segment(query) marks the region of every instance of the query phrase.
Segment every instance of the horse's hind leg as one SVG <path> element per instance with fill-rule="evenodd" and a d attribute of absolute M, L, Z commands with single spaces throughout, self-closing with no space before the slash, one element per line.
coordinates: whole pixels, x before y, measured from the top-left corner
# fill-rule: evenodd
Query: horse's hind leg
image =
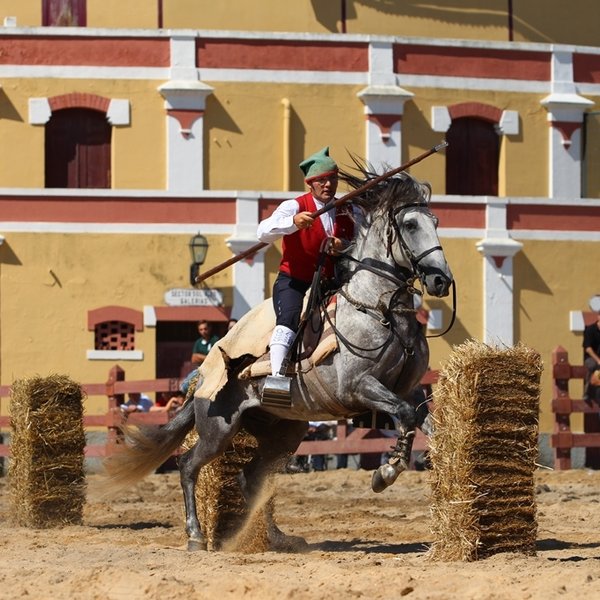
<path fill-rule="evenodd" d="M 259 444 L 254 459 L 244 467 L 245 489 L 247 501 L 251 507 L 257 501 L 266 479 L 271 474 L 282 470 L 290 456 L 297 448 L 307 431 L 307 423 L 298 421 L 282 420 L 272 424 L 260 424 L 249 422 L 244 425 L 255 437 Z M 272 498 L 265 503 L 265 517 L 267 529 L 267 535 L 271 549 L 288 551 L 295 550 L 306 545 L 305 539 L 295 536 L 287 536 L 277 526 L 274 520 Z"/>
<path fill-rule="evenodd" d="M 186 516 L 186 533 L 188 537 L 188 550 L 195 550 L 206 549 L 206 540 L 202 534 L 197 514 L 195 490 L 200 469 L 222 454 L 227 449 L 238 430 L 240 422 L 239 414 L 232 415 L 228 420 L 219 416 L 207 417 L 208 409 L 211 405 L 210 400 L 196 399 L 196 424 L 197 430 L 202 432 L 198 440 L 194 446 L 180 457 L 179 461 L 180 479 L 183 492 Z"/>
<path fill-rule="evenodd" d="M 195 496 L 195 488 L 199 472 L 203 462 L 197 453 L 197 448 L 199 441 L 192 448 L 179 457 L 179 462 L 180 478 L 184 499 L 186 519 L 185 529 L 188 540 L 188 550 L 192 551 L 196 550 L 207 549 L 206 541 L 201 531 L 199 521 L 197 515 L 197 510 Z"/>

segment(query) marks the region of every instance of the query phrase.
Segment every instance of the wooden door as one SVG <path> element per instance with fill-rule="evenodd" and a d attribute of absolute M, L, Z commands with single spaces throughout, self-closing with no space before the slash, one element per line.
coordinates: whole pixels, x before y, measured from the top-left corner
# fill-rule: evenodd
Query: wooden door
<path fill-rule="evenodd" d="M 83 27 L 87 25 L 86 10 L 86 0 L 42 0 L 42 26 L 66 26 Z"/>
<path fill-rule="evenodd" d="M 45 176 L 47 188 L 98 188 L 105 189 L 111 187 L 110 154 L 112 128 L 107 121 L 104 113 L 87 109 L 65 109 L 54 112 L 50 120 L 46 125 L 45 154 Z"/>
<path fill-rule="evenodd" d="M 446 194 L 467 195 L 486 195 L 497 196 L 498 192 L 499 138 L 493 123 L 481 119 L 465 117 L 453 120 L 446 138 L 449 144 L 446 153 Z"/>

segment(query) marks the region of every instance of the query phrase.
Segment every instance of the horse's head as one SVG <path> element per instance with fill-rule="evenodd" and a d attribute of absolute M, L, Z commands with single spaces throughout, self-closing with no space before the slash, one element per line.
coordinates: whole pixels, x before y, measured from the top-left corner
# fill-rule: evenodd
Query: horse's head
<path fill-rule="evenodd" d="M 438 219 L 431 211 L 427 202 L 406 203 L 389 212 L 388 249 L 396 264 L 407 267 L 418 277 L 429 294 L 438 297 L 442 297 L 448 295 L 453 276 L 447 262 L 437 233 Z"/>
<path fill-rule="evenodd" d="M 379 252 L 392 259 L 399 272 L 407 270 L 415 277 L 419 279 L 429 294 L 440 297 L 448 295 L 453 276 L 445 258 L 437 233 L 438 220 L 431 211 L 429 205 L 431 190 L 429 184 L 420 182 L 403 172 L 384 181 L 354 201 L 367 213 L 367 226 L 370 231 L 365 236 L 365 242 L 369 245 L 379 244 Z M 357 188 L 366 181 L 343 174 L 344 179 L 352 186 Z M 361 171 L 367 180 L 376 176 L 363 167 Z M 379 242 L 373 240 L 374 231 L 379 231 Z"/>

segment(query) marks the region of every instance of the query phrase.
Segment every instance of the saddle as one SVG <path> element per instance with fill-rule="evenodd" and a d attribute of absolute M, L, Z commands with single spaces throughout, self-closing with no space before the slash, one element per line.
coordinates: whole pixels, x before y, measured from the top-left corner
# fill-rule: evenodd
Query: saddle
<path fill-rule="evenodd" d="M 326 314 L 315 311 L 307 326 L 304 330 L 296 360 L 289 363 L 286 375 L 292 376 L 299 371 L 305 373 L 309 371 L 338 349 L 338 343 L 334 331 L 337 302 L 337 296 L 333 296 L 327 306 Z M 239 379 L 250 379 L 270 375 L 272 371 L 269 352 L 266 352 L 253 363 L 241 371 L 239 375 Z"/>
<path fill-rule="evenodd" d="M 272 374 L 268 347 L 276 319 L 271 299 L 267 299 L 246 313 L 228 333 L 215 344 L 200 367 L 199 372 L 202 383 L 197 389 L 194 396 L 213 400 L 228 381 L 229 372 L 227 368 L 230 362 L 244 357 L 246 361 L 251 363 L 240 371 L 236 377 L 247 380 Z M 306 373 L 322 362 L 338 348 L 337 339 L 331 325 L 335 320 L 336 301 L 328 303 L 327 317 L 317 314 L 313 315 L 305 330 L 297 360 L 290 361 L 289 374 Z M 319 321 L 323 326 L 318 326 Z"/>

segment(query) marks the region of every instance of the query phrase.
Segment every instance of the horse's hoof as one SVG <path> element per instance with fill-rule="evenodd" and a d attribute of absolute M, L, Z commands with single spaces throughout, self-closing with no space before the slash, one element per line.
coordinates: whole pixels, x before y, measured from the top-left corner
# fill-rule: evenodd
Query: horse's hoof
<path fill-rule="evenodd" d="M 376 493 L 380 493 L 395 482 L 400 472 L 392 466 L 387 464 L 381 466 L 373 473 L 371 485 L 372 485 L 372 490 Z"/>
<path fill-rule="evenodd" d="M 379 472 L 379 470 L 373 472 L 371 484 L 372 489 L 375 493 L 379 493 L 386 489 L 388 486 Z"/>
<path fill-rule="evenodd" d="M 273 522 L 268 526 L 267 533 L 267 538 L 270 550 L 284 552 L 302 552 L 308 550 L 308 544 L 302 536 L 289 535 L 285 533 Z"/>
<path fill-rule="evenodd" d="M 194 552 L 208 549 L 206 543 L 200 540 L 190 539 L 189 538 L 187 546 L 187 550 L 190 552 Z"/>
<path fill-rule="evenodd" d="M 300 536 L 289 535 L 281 533 L 281 534 L 269 538 L 269 546 L 272 551 L 287 552 L 291 553 L 296 552 L 303 552 L 308 550 L 308 544 L 304 538 Z"/>

